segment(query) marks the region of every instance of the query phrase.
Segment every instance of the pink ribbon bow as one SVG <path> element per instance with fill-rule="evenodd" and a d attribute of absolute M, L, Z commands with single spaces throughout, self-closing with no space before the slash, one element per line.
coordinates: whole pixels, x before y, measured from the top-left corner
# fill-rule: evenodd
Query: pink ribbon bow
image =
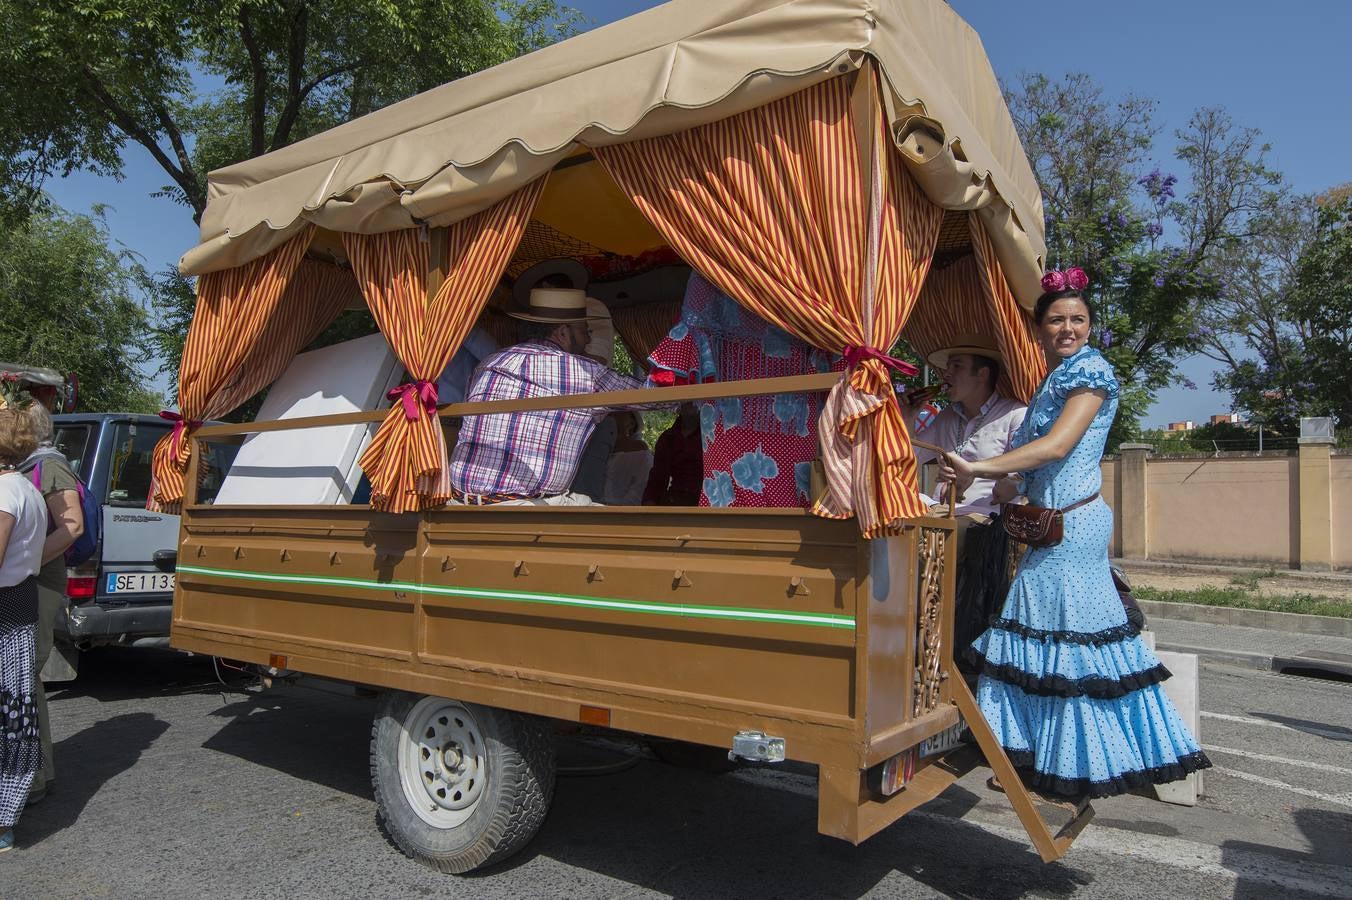
<path fill-rule="evenodd" d="M 419 406 L 430 417 L 435 417 L 439 396 L 435 383 L 425 380 L 419 380 L 415 382 L 402 384 L 390 390 L 386 398 L 392 401 L 397 400 L 401 401 L 407 421 L 416 421 L 419 416 Z"/>
<path fill-rule="evenodd" d="M 202 420 L 186 420 L 181 414 L 167 410 L 162 410 L 158 413 L 160 418 L 173 422 L 174 426 L 171 435 L 171 446 L 176 456 L 179 452 L 185 430 L 199 428 L 202 424 Z"/>
<path fill-rule="evenodd" d="M 862 363 L 870 359 L 875 359 L 882 363 L 886 368 L 900 373 L 905 376 L 913 376 L 919 373 L 918 368 L 906 361 L 888 355 L 873 347 L 858 345 L 853 345 L 845 348 L 844 358 L 848 368 L 852 370 Z"/>

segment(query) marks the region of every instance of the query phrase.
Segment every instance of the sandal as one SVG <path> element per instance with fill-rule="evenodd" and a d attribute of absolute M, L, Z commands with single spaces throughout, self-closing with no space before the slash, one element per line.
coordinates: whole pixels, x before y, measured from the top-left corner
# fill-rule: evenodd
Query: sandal
<path fill-rule="evenodd" d="M 6 828 L 0 835 L 0 853 L 14 849 L 15 843 L 13 828 Z"/>

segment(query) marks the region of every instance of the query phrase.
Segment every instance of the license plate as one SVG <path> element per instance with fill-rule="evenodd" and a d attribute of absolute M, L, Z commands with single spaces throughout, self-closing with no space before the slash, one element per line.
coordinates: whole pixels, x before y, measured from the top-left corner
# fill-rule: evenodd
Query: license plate
<path fill-rule="evenodd" d="M 106 578 L 106 594 L 122 593 L 166 592 L 174 590 L 175 574 L 158 572 L 134 572 L 132 573 L 107 573 Z"/>

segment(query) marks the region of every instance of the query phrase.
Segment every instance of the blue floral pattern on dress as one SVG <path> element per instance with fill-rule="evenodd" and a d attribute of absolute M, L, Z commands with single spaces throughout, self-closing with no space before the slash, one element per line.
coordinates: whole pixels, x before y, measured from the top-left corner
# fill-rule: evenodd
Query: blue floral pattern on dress
<path fill-rule="evenodd" d="M 811 483 L 812 461 L 797 462 L 794 469 L 796 487 L 800 496 L 809 502 L 811 499 Z"/>
<path fill-rule="evenodd" d="M 732 505 L 735 495 L 732 479 L 726 471 L 715 471 L 711 477 L 703 479 L 703 492 L 712 507 L 727 507 Z"/>
<path fill-rule="evenodd" d="M 758 445 L 756 450 L 747 452 L 732 463 L 732 475 L 738 487 L 757 493 L 763 492 L 765 481 L 775 478 L 779 473 L 778 464 L 773 458 L 765 454 L 762 445 Z"/>
<path fill-rule="evenodd" d="M 716 435 L 718 417 L 717 410 L 714 404 L 710 402 L 705 402 L 700 404 L 699 412 L 700 416 L 702 449 L 707 450 L 714 440 Z"/>
<path fill-rule="evenodd" d="M 809 408 L 806 394 L 778 394 L 773 399 L 773 412 L 782 433 L 806 436 L 809 432 Z"/>
<path fill-rule="evenodd" d="M 786 359 L 790 357 L 792 352 L 792 337 L 786 332 L 777 328 L 769 328 L 762 338 L 762 350 L 766 356 L 771 358 Z"/>
<path fill-rule="evenodd" d="M 716 401 L 717 410 L 724 431 L 741 425 L 743 420 L 743 407 L 742 398 L 723 398 Z"/>

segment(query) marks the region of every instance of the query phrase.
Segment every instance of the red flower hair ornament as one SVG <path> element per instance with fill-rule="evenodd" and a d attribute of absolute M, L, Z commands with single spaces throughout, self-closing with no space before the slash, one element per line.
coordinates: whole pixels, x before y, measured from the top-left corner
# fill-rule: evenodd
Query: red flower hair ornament
<path fill-rule="evenodd" d="M 1045 292 L 1052 293 L 1067 290 L 1079 291 L 1085 289 L 1089 283 L 1086 273 L 1080 267 L 1072 267 L 1065 270 L 1050 270 L 1041 278 L 1041 286 Z"/>

